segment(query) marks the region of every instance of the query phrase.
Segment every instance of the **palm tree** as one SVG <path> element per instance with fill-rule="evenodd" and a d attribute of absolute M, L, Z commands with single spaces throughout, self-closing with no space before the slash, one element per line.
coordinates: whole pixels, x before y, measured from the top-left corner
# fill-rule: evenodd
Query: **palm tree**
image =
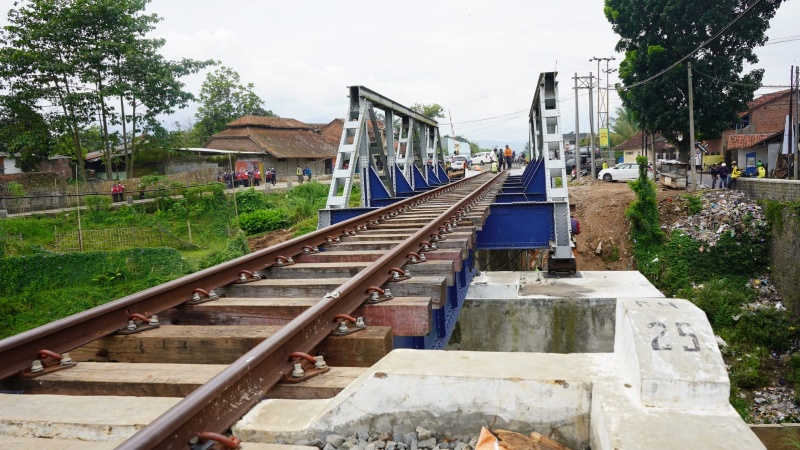
<path fill-rule="evenodd" d="M 639 123 L 633 110 L 620 106 L 615 109 L 616 118 L 612 118 L 611 133 L 619 136 L 620 142 L 622 142 L 634 136 L 639 130 Z"/>

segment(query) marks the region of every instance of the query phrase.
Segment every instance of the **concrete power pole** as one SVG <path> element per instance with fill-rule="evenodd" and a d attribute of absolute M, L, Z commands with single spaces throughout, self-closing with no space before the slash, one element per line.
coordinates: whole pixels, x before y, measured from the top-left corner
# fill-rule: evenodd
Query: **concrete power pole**
<path fill-rule="evenodd" d="M 578 77 L 576 72 L 574 77 L 575 83 L 575 105 L 576 109 L 575 128 L 575 156 L 576 174 L 580 177 L 580 138 L 578 112 L 579 106 L 578 95 L 579 89 L 589 89 L 589 101 L 590 123 L 591 125 L 592 103 L 592 98 L 593 74 L 591 74 L 587 77 Z M 592 158 L 592 166 L 594 163 L 594 154 L 593 147 L 590 151 Z M 590 132 L 590 145 L 593 145 L 593 133 Z"/>
<path fill-rule="evenodd" d="M 593 93 L 593 75 L 590 71 L 589 80 L 589 113 L 590 135 L 590 143 L 589 147 L 590 153 L 590 178 L 594 180 L 595 174 L 595 154 L 594 150 L 595 146 L 595 139 L 593 117 L 593 101 L 592 97 Z M 598 92 L 599 90 L 599 75 L 598 77 Z"/>
<path fill-rule="evenodd" d="M 800 179 L 799 175 L 800 167 L 798 156 L 800 156 L 798 153 L 798 131 L 800 131 L 800 84 L 800 66 L 795 68 L 795 100 L 796 104 L 795 113 L 796 118 L 793 125 L 793 140 L 791 144 L 793 151 L 794 170 L 793 177 L 794 181 Z M 791 100 L 791 94 L 790 96 L 790 102 Z"/>
<path fill-rule="evenodd" d="M 609 129 L 609 104 L 608 97 L 609 93 L 608 86 L 608 74 L 611 72 L 608 70 L 609 62 L 616 59 L 613 57 L 604 57 L 602 58 L 594 57 L 589 61 L 597 61 L 598 65 L 598 106 L 597 112 L 598 116 L 598 135 L 601 128 Z M 606 61 L 606 67 L 607 83 L 604 90 L 600 85 L 600 78 L 601 70 L 600 65 L 601 61 Z M 607 140 L 608 150 L 610 150 L 610 132 L 606 132 L 609 136 Z M 603 143 L 604 142 L 600 141 L 599 144 L 602 149 Z"/>
<path fill-rule="evenodd" d="M 576 164 L 578 164 L 580 155 L 579 136 L 579 119 L 578 80 L 579 78 L 576 72 L 574 75 L 575 85 L 574 83 L 575 97 L 575 152 L 576 156 L 575 158 Z M 580 171 L 578 168 L 576 171 L 577 176 L 580 177 Z"/>
<path fill-rule="evenodd" d="M 688 96 L 689 118 L 689 141 L 690 145 L 689 158 L 690 167 L 689 165 L 690 179 L 689 192 L 694 192 L 696 188 L 696 179 L 694 159 L 695 145 L 694 127 L 693 106 L 692 66 L 690 60 L 687 65 L 688 77 Z"/>

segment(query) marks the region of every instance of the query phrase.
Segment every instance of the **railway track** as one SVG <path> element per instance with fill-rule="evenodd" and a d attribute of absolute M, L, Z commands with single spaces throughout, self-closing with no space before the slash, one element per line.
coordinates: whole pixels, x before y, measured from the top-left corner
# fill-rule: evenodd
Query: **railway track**
<path fill-rule="evenodd" d="M 105 426 L 103 439 L 117 443 L 121 449 L 188 448 L 191 442 L 211 440 L 226 448 L 237 444 L 236 438 L 221 435 L 261 398 L 322 398 L 333 396 L 360 373 L 391 350 L 394 341 L 419 344 L 440 324 L 434 323 L 435 311 L 445 307 L 464 264 L 470 264 L 475 232 L 488 214 L 488 207 L 506 175 L 483 174 L 447 185 L 376 211 L 199 272 L 0 341 L 0 436 L 87 439 L 85 429 L 104 426 L 101 418 L 91 423 L 80 423 L 82 414 L 126 404 L 132 412 L 141 401 L 162 412 L 153 420 L 127 426 Z M 44 412 L 62 407 L 74 412 L 76 423 L 53 427 Z"/>

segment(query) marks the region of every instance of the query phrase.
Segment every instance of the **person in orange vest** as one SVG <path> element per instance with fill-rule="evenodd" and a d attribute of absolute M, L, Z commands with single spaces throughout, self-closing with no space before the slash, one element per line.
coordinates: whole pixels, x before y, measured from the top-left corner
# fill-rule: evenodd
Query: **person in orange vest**
<path fill-rule="evenodd" d="M 506 167 L 511 170 L 513 157 L 513 152 L 508 145 L 506 145 L 504 151 L 504 156 L 506 161 Z"/>

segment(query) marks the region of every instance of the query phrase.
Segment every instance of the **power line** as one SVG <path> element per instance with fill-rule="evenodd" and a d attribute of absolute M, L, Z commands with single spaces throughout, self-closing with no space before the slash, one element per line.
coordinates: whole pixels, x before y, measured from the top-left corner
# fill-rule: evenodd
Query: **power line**
<path fill-rule="evenodd" d="M 778 38 L 777 38 L 773 41 L 765 43 L 764 46 L 783 43 L 790 42 L 798 40 L 800 40 L 800 35 L 792 35 L 794 36 L 789 36 Z"/>
<path fill-rule="evenodd" d="M 745 83 L 737 81 L 726 80 L 715 77 L 704 73 L 700 71 L 693 67 L 693 72 L 697 73 L 707 78 L 712 79 L 719 82 L 733 85 L 737 85 L 746 87 L 765 88 L 789 88 L 793 86 L 779 85 L 767 85 L 759 84 Z"/>
<path fill-rule="evenodd" d="M 748 7 L 729 23 L 726 25 L 718 32 L 710 38 L 702 43 L 692 51 L 665 69 L 643 80 L 626 87 L 616 88 L 617 91 L 625 91 L 649 82 L 665 74 L 681 63 L 689 58 L 713 41 L 715 40 L 736 23 L 763 0 L 755 0 L 757 1 Z"/>
<path fill-rule="evenodd" d="M 512 115 L 517 114 L 528 111 L 528 109 L 524 109 L 524 110 L 515 111 L 510 113 L 504 114 L 497 116 L 480 119 L 458 122 L 454 122 L 451 124 L 456 125 L 479 122 L 496 119 L 501 118 Z"/>

